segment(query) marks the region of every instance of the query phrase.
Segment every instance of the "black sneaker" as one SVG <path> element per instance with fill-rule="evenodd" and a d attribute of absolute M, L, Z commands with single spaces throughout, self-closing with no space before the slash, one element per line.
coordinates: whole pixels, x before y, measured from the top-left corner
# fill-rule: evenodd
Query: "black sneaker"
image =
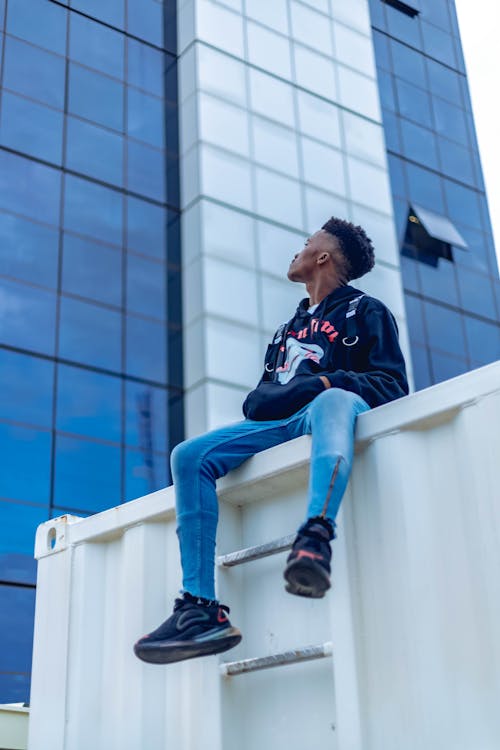
<path fill-rule="evenodd" d="M 296 595 L 311 598 L 322 598 L 331 586 L 330 579 L 331 568 L 330 563 L 332 555 L 330 541 L 335 536 L 333 528 L 327 520 L 314 518 L 308 520 L 299 530 L 287 560 L 284 576 L 287 582 L 286 591 Z"/>
<path fill-rule="evenodd" d="M 184 598 L 175 600 L 173 614 L 154 631 L 138 640 L 134 647 L 134 652 L 138 658 L 148 663 L 165 664 L 211 654 L 223 652 L 237 645 L 242 639 L 240 631 L 232 626 L 227 616 L 229 608 L 216 602 L 208 604 L 198 603 L 198 599 L 184 594 Z"/>

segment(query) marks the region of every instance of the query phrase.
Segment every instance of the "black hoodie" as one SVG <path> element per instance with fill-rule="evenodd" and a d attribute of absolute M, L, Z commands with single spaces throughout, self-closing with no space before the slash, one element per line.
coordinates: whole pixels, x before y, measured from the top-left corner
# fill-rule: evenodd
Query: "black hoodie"
<path fill-rule="evenodd" d="M 293 318 L 278 329 L 266 353 L 263 375 L 256 388 L 248 394 L 243 405 L 243 412 L 246 418 L 260 421 L 286 418 L 302 408 L 324 390 L 325 386 L 319 376 L 325 374 L 332 386 L 356 393 L 362 397 L 372 408 L 409 394 L 404 359 L 399 345 L 397 324 L 392 314 L 382 302 L 350 286 L 342 286 L 327 295 L 312 314 L 308 314 L 309 299 L 305 298 L 300 303 Z M 346 315 L 350 300 L 363 294 L 356 311 L 356 333 L 360 340 L 353 346 L 345 346 L 342 340 L 346 335 Z"/>

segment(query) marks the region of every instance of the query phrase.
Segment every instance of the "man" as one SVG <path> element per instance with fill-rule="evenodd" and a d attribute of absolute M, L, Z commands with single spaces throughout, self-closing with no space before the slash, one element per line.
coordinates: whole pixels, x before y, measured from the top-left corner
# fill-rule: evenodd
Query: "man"
<path fill-rule="evenodd" d="M 352 468 L 355 420 L 360 413 L 408 394 L 404 360 L 399 346 L 397 328 L 392 314 L 382 303 L 347 284 L 374 268 L 374 247 L 362 228 L 334 217 L 305 242 L 305 247 L 294 256 L 288 271 L 289 280 L 304 283 L 309 296 L 301 301 L 293 318 L 279 328 L 267 350 L 262 378 L 243 404 L 245 420 L 184 442 L 175 447 L 170 458 L 176 494 L 177 516 L 183 578 L 183 598 L 176 599 L 173 614 L 153 632 L 139 640 L 133 647 L 138 658 L 151 663 L 167 663 L 228 650 L 241 641 L 241 633 L 228 621 L 229 608 L 217 602 L 214 586 L 215 541 L 218 513 L 215 481 L 256 453 L 304 434 L 312 434 L 312 443 L 309 500 L 305 521 L 299 528 L 284 573 L 288 593 L 319 599 L 330 586 L 331 540 L 335 538 L 335 518 Z"/>

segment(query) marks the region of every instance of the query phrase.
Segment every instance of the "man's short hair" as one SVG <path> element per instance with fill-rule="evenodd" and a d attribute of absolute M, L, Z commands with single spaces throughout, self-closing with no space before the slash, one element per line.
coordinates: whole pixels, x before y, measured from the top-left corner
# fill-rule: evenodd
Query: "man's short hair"
<path fill-rule="evenodd" d="M 346 261 L 348 281 L 359 278 L 371 271 L 374 266 L 375 262 L 374 250 L 372 242 L 365 232 L 362 227 L 354 225 L 353 223 L 333 217 L 331 217 L 322 227 L 323 230 L 336 237 L 339 243 L 340 249 Z"/>

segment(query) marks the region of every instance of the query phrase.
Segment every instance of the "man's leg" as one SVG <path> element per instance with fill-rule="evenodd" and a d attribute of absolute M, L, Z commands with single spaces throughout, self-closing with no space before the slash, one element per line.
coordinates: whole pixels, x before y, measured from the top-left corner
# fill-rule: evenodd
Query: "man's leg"
<path fill-rule="evenodd" d="M 288 592 L 314 598 L 322 597 L 330 585 L 330 565 L 331 555 L 330 540 L 334 537 L 335 519 L 351 472 L 354 449 L 354 433 L 357 416 L 371 407 L 358 395 L 335 387 L 324 391 L 312 401 L 295 426 L 302 434 L 312 432 L 311 466 L 309 488 L 309 502 L 305 521 L 300 528 L 287 562 L 285 573 Z"/>

